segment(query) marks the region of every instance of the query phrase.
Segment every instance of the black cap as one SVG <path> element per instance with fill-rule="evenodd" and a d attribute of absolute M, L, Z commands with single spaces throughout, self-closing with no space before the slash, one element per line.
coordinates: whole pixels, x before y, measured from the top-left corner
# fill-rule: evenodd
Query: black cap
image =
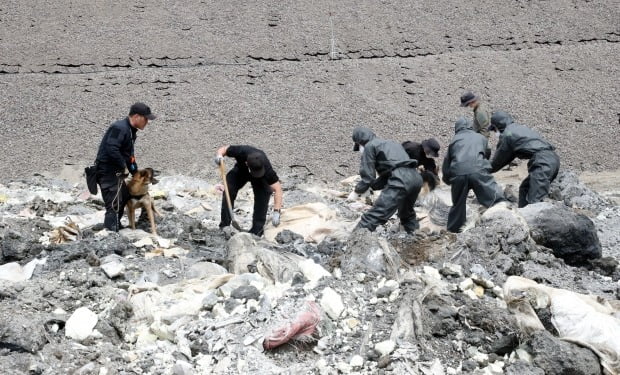
<path fill-rule="evenodd" d="M 154 115 L 151 111 L 150 107 L 143 103 L 139 102 L 138 102 L 134 104 L 130 107 L 129 117 L 135 114 L 137 114 L 143 116 L 150 120 L 152 120 L 156 119 L 156 115 Z"/>
<path fill-rule="evenodd" d="M 433 157 L 438 157 L 438 151 L 440 150 L 440 146 L 439 142 L 435 139 L 434 138 L 430 138 L 425 140 L 421 143 L 425 153 L 430 156 Z"/>
<path fill-rule="evenodd" d="M 246 163 L 250 171 L 251 176 L 255 178 L 259 178 L 263 177 L 265 173 L 264 162 L 264 158 L 262 154 L 258 152 L 250 153 L 247 158 Z"/>
<path fill-rule="evenodd" d="M 474 93 L 473 93 L 469 91 L 460 96 L 461 107 L 465 107 L 469 105 L 472 102 L 479 99 L 478 98 Z"/>

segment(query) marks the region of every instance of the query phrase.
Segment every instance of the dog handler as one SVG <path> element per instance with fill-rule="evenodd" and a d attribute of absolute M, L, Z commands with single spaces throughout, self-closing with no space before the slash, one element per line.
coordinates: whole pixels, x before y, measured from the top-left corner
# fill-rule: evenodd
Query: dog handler
<path fill-rule="evenodd" d="M 502 191 L 490 172 L 491 166 L 487 155 L 488 143 L 486 138 L 475 131 L 472 122 L 464 117 L 460 117 L 455 123 L 455 134 L 448 148 L 442 167 L 442 177 L 445 183 L 451 186 L 451 194 L 453 206 L 449 210 L 447 229 L 452 232 L 459 232 L 466 220 L 466 202 L 469 190 L 473 190 L 479 203 L 487 208 L 505 199 Z"/>
<path fill-rule="evenodd" d="M 378 225 L 384 224 L 397 210 L 400 221 L 407 233 L 412 233 L 420 227 L 414 210 L 414 205 L 423 183 L 422 177 L 417 170 L 417 161 L 409 158 L 401 144 L 391 141 L 379 139 L 369 128 L 358 127 L 353 130 L 352 139 L 355 144 L 353 150 L 362 152 L 360 167 L 361 180 L 346 200 L 353 201 L 370 188 L 382 191 L 373 207 L 363 214 L 355 229 L 365 228 L 373 232 Z M 382 181 L 379 185 L 376 181 Z"/>
<path fill-rule="evenodd" d="M 249 181 L 254 194 L 254 206 L 252 222 L 252 226 L 249 232 L 258 236 L 263 236 L 270 197 L 274 194 L 273 212 L 271 216 L 272 224 L 277 227 L 280 223 L 280 212 L 282 204 L 283 191 L 278 177 L 266 155 L 263 151 L 249 145 L 229 145 L 220 147 L 217 151 L 214 161 L 218 167 L 223 161 L 224 155 L 236 159 L 236 165 L 226 174 L 226 180 L 232 205 L 231 210 L 239 190 Z M 223 196 L 222 203 L 220 229 L 229 226 L 232 220 L 227 205 L 226 197 Z"/>
<path fill-rule="evenodd" d="M 500 135 L 498 145 L 491 161 L 492 173 L 496 172 L 511 162 L 514 158 L 529 159 L 528 166 L 528 177 L 523 180 L 519 189 L 518 207 L 523 207 L 529 204 L 540 202 L 548 195 L 551 183 L 556 177 L 559 171 L 560 161 L 554 147 L 542 138 L 539 133 L 525 126 L 515 123 L 513 119 L 507 112 L 498 111 L 493 113 L 489 130 L 499 131 Z"/>
<path fill-rule="evenodd" d="M 144 129 L 150 120 L 157 118 L 146 104 L 138 102 L 131 106 L 127 117 L 111 124 L 105 133 L 99 147 L 96 160 L 97 182 L 100 186 L 106 210 L 103 226 L 109 230 L 117 232 L 121 228 L 120 221 L 123 215 L 125 206 L 129 197 L 129 192 L 124 180 L 125 167 L 133 175 L 138 169 L 135 159 L 134 148 L 137 131 Z"/>

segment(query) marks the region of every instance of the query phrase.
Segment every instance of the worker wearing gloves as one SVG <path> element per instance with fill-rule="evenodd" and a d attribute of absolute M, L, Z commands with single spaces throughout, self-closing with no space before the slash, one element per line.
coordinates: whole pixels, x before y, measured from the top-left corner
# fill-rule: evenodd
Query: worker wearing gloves
<path fill-rule="evenodd" d="M 354 151 L 362 152 L 360 164 L 360 174 L 361 180 L 356 186 L 353 192 L 349 195 L 348 200 L 353 200 L 370 189 L 382 191 L 372 208 L 363 214 L 355 229 L 365 228 L 373 232 L 378 225 L 384 224 L 397 211 L 402 225 L 408 233 L 412 233 L 419 228 L 414 209 L 414 205 L 423 183 L 420 175 L 417 170 L 417 161 L 410 159 L 401 144 L 391 141 L 379 139 L 369 128 L 358 127 L 353 130 L 352 139 L 354 143 Z"/>
<path fill-rule="evenodd" d="M 551 183 L 557 176 L 560 164 L 559 158 L 553 146 L 542 138 L 539 133 L 525 126 L 515 123 L 513 119 L 507 112 L 498 111 L 493 113 L 489 130 L 500 132 L 497 148 L 491 161 L 491 172 L 495 173 L 511 162 L 514 158 L 529 159 L 528 166 L 528 177 L 520 184 L 518 206 L 523 207 L 532 203 L 540 202 L 548 195 Z"/>
<path fill-rule="evenodd" d="M 238 192 L 247 182 L 251 183 L 254 196 L 254 204 L 252 226 L 249 232 L 258 236 L 263 236 L 270 197 L 274 194 L 273 212 L 271 216 L 272 224 L 277 227 L 280 223 L 280 215 L 283 193 L 280 181 L 265 153 L 259 149 L 246 145 L 231 145 L 220 147 L 217 151 L 214 161 L 218 166 L 222 163 L 225 156 L 235 158 L 237 164 L 225 175 L 229 191 L 231 202 L 233 206 Z M 226 199 L 224 196 L 222 202 L 220 228 L 228 227 L 232 220 L 228 208 Z"/>
<path fill-rule="evenodd" d="M 452 206 L 448 216 L 447 229 L 452 232 L 459 232 L 466 220 L 466 202 L 469 191 L 473 190 L 479 203 L 487 208 L 505 199 L 501 189 L 490 173 L 491 166 L 487 155 L 488 143 L 487 138 L 476 132 L 471 121 L 461 116 L 455 123 L 455 134 L 448 148 L 442 167 L 442 180 L 451 187 Z"/>

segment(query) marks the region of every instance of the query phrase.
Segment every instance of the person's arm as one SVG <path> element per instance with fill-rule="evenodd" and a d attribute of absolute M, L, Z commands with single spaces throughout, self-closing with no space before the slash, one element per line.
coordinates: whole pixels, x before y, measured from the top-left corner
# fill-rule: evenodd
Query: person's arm
<path fill-rule="evenodd" d="M 450 185 L 450 180 L 451 178 L 450 173 L 451 153 L 451 147 L 449 146 L 446 154 L 443 161 L 442 168 L 442 180 L 448 185 Z"/>
<path fill-rule="evenodd" d="M 271 188 L 274 193 L 274 203 L 273 207 L 274 211 L 280 211 L 282 206 L 283 196 L 283 192 L 282 187 L 280 182 L 279 181 L 270 185 Z"/>
<path fill-rule="evenodd" d="M 511 146 L 510 145 L 510 140 L 502 135 L 500 137 L 498 145 L 496 150 L 491 161 L 491 173 L 495 173 L 511 162 L 515 157 Z"/>
<path fill-rule="evenodd" d="M 362 194 L 367 191 L 372 183 L 376 177 L 375 160 L 374 151 L 371 146 L 367 144 L 362 155 L 360 165 L 360 172 L 361 181 L 359 181 L 355 187 L 354 192 L 358 194 Z"/>

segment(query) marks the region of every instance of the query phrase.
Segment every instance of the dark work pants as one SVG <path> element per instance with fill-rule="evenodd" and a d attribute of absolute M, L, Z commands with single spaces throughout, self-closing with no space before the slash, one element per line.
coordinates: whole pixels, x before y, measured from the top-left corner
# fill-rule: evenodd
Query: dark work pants
<path fill-rule="evenodd" d="M 233 208 L 238 191 L 249 181 L 251 184 L 254 196 L 254 204 L 252 222 L 252 226 L 249 232 L 258 236 L 262 236 L 267 214 L 268 206 L 272 191 L 271 187 L 262 179 L 251 178 L 248 172 L 242 171 L 236 166 L 227 173 L 226 178 L 229 190 L 230 197 Z M 223 194 L 221 212 L 221 221 L 219 225 L 220 228 L 231 225 L 231 218 L 228 210 L 228 206 L 225 194 Z"/>
<path fill-rule="evenodd" d="M 103 175 L 98 175 L 98 183 L 100 187 L 106 211 L 104 221 L 104 227 L 109 230 L 116 232 L 121 229 L 120 221 L 124 213 L 124 208 L 130 197 L 127 186 L 122 176 L 117 176 L 114 174 L 107 174 Z"/>
<path fill-rule="evenodd" d="M 378 225 L 385 224 L 394 213 L 398 210 L 398 216 L 402 225 L 408 233 L 414 232 L 419 226 L 414 209 L 414 205 L 423 183 L 422 178 L 418 172 L 410 168 L 410 174 L 404 184 L 400 179 L 395 183 L 391 180 L 395 177 L 388 179 L 387 185 L 382 191 L 379 197 L 371 209 L 363 214 L 356 228 L 365 228 L 374 231 Z"/>
<path fill-rule="evenodd" d="M 490 173 L 484 171 L 465 175 L 456 176 L 451 179 L 451 195 L 453 204 L 449 211 L 447 226 L 448 231 L 458 233 L 466 220 L 466 202 L 469 191 L 473 190 L 478 201 L 482 205 L 487 208 L 501 201 L 505 200 L 502 190 Z"/>
<path fill-rule="evenodd" d="M 532 203 L 541 202 L 549 193 L 551 183 L 556 177 L 558 173 L 560 164 L 559 158 L 555 152 L 551 150 L 537 152 L 528 163 L 528 177 L 524 179 L 519 188 L 519 198 L 518 205 L 520 208 Z"/>

